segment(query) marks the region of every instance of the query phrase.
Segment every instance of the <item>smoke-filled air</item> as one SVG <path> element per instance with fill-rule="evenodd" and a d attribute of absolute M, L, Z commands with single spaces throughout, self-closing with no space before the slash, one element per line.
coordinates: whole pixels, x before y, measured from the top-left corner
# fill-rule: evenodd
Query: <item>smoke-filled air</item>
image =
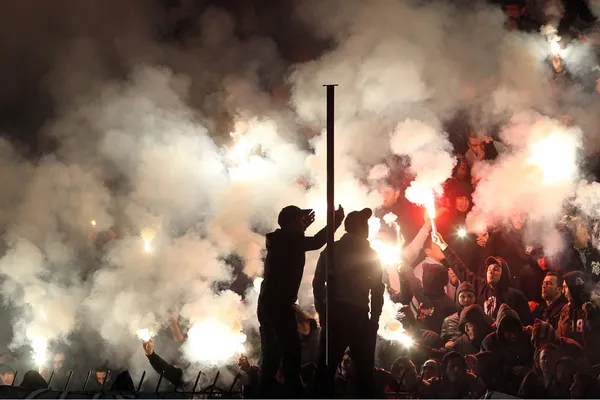
<path fill-rule="evenodd" d="M 0 348 L 18 354 L 27 349 L 32 365 L 48 363 L 59 348 L 79 348 L 81 363 L 107 361 L 115 368 L 150 371 L 140 343 L 155 338 L 157 350 L 171 351 L 158 340 L 179 321 L 185 335 L 173 358 L 196 371 L 232 370 L 244 354 L 257 364 L 260 352 L 257 306 L 265 256 L 265 235 L 278 228 L 279 210 L 289 205 L 315 210 L 315 220 L 305 235 L 315 234 L 327 224 L 326 84 L 335 84 L 335 202 L 347 212 L 372 208 L 369 237 L 386 273 L 409 268 L 406 253 L 422 224 L 443 225 L 450 180 L 465 161 L 456 155 L 468 151 L 473 196 L 465 220 L 465 236 L 506 229 L 517 214 L 526 218 L 525 241 L 553 258 L 566 247 L 557 223 L 568 211 L 589 218 L 600 219 L 600 187 L 585 161 L 600 150 L 597 134 L 599 96 L 585 88 L 596 57 L 589 42 L 561 40 L 560 57 L 578 84 L 563 90 L 553 85 L 553 40 L 547 31 L 527 33 L 506 28 L 507 18 L 501 7 L 483 2 L 429 2 L 385 0 L 319 0 L 287 1 L 285 22 L 273 13 L 262 18 L 258 7 L 206 1 L 182 1 L 168 8 L 159 1 L 57 2 L 16 2 L 1 13 L 0 32 L 12 39 L 0 44 L 1 115 L 0 168 L 1 290 L 6 328 L 0 331 Z M 381 340 L 412 346 L 400 318 L 403 306 L 387 291 L 378 330 Z M 308 252 L 297 303 L 308 310 L 314 305 L 312 283 L 320 251 Z M 399 196 L 417 215 L 414 230 L 391 206 Z M 474 140 L 483 147 L 496 144 L 494 158 L 480 156 Z M 392 231 L 396 238 L 390 242 L 383 231 Z M 343 223 L 335 238 L 345 234 Z M 398 285 L 389 277 L 388 287 Z"/>

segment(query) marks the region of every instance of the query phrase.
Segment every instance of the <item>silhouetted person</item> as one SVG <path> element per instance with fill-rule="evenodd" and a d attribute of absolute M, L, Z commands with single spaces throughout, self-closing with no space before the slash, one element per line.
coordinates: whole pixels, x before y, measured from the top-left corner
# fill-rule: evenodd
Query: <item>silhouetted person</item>
<path fill-rule="evenodd" d="M 315 394 L 319 397 L 331 398 L 333 394 L 333 385 L 336 368 L 343 357 L 345 350 L 349 346 L 356 369 L 356 387 L 361 398 L 368 398 L 374 396 L 374 355 L 379 319 L 383 305 L 383 294 L 385 289 L 382 279 L 382 269 L 377 253 L 371 249 L 368 239 L 368 221 L 372 214 L 371 209 L 364 209 L 359 212 L 351 212 L 347 217 L 345 223 L 346 234 L 338 241 L 334 243 L 333 249 L 326 248 L 319 258 L 313 283 L 315 305 L 322 321 L 322 330 L 319 362 L 315 384 Z M 334 250 L 334 264 L 328 272 L 333 281 L 328 281 L 326 286 L 326 260 L 328 252 Z M 329 314 L 326 320 L 326 290 L 329 291 Z M 329 342 L 327 347 L 325 331 L 329 333 Z M 329 365 L 326 365 L 326 354 L 329 358 Z"/>
<path fill-rule="evenodd" d="M 279 213 L 278 222 L 281 228 L 266 235 L 266 244 L 267 254 L 264 267 L 264 276 L 259 297 L 257 313 L 260 325 L 262 361 L 258 392 L 259 397 L 264 398 L 278 395 L 272 392 L 276 386 L 276 375 L 281 363 L 288 397 L 303 397 L 304 393 L 300 377 L 301 365 L 301 348 L 296 317 L 295 304 L 302 278 L 305 261 L 305 252 L 319 249 L 326 244 L 326 227 L 312 237 L 305 237 L 304 232 L 314 221 L 315 216 L 313 210 L 303 210 L 295 206 L 287 206 Z M 336 212 L 335 221 L 337 230 L 344 217 L 344 209 L 340 206 Z"/>

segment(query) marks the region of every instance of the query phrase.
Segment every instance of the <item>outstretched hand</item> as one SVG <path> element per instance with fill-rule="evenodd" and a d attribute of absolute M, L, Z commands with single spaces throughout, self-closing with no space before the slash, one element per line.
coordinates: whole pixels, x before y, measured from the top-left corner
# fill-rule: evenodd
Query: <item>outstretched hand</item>
<path fill-rule="evenodd" d="M 432 233 L 431 238 L 432 236 L 432 242 L 438 246 L 442 251 L 446 249 L 448 246 L 439 232 L 435 232 L 437 233 Z"/>
<path fill-rule="evenodd" d="M 311 210 L 309 213 L 302 217 L 303 225 L 304 223 L 305 228 L 308 228 L 315 220 L 315 214 L 314 210 Z"/>
<path fill-rule="evenodd" d="M 336 223 L 340 223 L 344 220 L 345 216 L 345 212 L 343 208 L 340 203 L 340 205 L 338 205 L 338 208 L 335 212 L 335 217 Z"/>

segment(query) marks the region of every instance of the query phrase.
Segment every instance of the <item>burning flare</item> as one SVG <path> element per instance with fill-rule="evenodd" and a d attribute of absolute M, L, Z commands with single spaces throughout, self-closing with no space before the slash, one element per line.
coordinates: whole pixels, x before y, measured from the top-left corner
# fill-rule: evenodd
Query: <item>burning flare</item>
<path fill-rule="evenodd" d="M 95 228 L 97 224 L 96 220 L 91 220 L 90 222 L 91 226 Z"/>
<path fill-rule="evenodd" d="M 430 188 L 424 185 L 417 183 L 413 182 L 410 186 L 406 191 L 405 195 L 406 199 L 415 204 L 423 206 L 426 210 L 430 220 L 431 224 L 432 233 L 436 234 L 436 230 L 435 219 L 436 215 L 435 202 L 435 198 L 434 191 Z"/>
<path fill-rule="evenodd" d="M 144 251 L 149 254 L 152 250 L 152 248 L 151 244 L 155 237 L 156 237 L 156 233 L 153 229 L 149 228 L 144 228 L 146 229 L 142 230 L 141 236 L 144 242 Z"/>
<path fill-rule="evenodd" d="M 137 335 L 140 340 L 147 342 L 151 340 L 154 335 L 153 334 L 149 329 L 145 328 L 143 329 L 138 330 Z"/>
<path fill-rule="evenodd" d="M 31 344 L 33 351 L 34 362 L 38 365 L 44 365 L 47 360 L 47 351 L 48 343 L 46 339 L 39 337 L 35 337 L 37 338 L 33 339 Z"/>
<path fill-rule="evenodd" d="M 241 325 L 235 326 L 230 326 L 221 321 L 212 319 L 197 322 L 192 326 L 188 332 L 188 338 L 185 344 L 187 354 L 191 361 L 214 365 L 219 365 L 234 359 L 245 352 L 246 335 L 242 333 Z"/>
<path fill-rule="evenodd" d="M 394 226 L 396 231 L 396 243 L 389 243 L 377 238 L 382 223 L 380 218 L 374 217 L 370 218 L 368 222 L 369 224 L 369 239 L 371 248 L 377 252 L 381 262 L 382 266 L 394 266 L 400 264 L 402 259 L 401 255 L 402 243 L 400 239 L 400 227 L 395 221 L 395 215 L 390 213 L 383 218 L 386 223 L 391 226 Z"/>
<path fill-rule="evenodd" d="M 463 227 L 461 227 L 457 229 L 456 234 L 461 240 L 467 236 L 467 230 Z"/>
<path fill-rule="evenodd" d="M 407 334 L 405 329 L 400 321 L 394 319 L 385 324 L 384 331 L 380 330 L 379 335 L 386 340 L 395 341 L 402 344 L 405 347 L 411 347 L 414 343 L 411 337 Z"/>
<path fill-rule="evenodd" d="M 531 144 L 528 162 L 536 166 L 541 170 L 545 184 L 551 184 L 570 181 L 577 175 L 577 138 L 567 134 L 566 132 L 554 132 L 544 138 Z"/>

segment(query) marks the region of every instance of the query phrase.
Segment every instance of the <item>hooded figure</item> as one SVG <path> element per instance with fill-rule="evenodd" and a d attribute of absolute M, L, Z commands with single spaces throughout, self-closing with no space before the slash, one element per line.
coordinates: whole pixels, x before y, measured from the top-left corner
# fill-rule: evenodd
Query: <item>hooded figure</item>
<path fill-rule="evenodd" d="M 430 264 L 423 264 L 423 299 L 421 307 L 424 328 L 440 334 L 444 319 L 456 312 L 456 306 L 453 300 L 449 298 L 445 291 L 447 285 L 449 280 L 447 267 L 442 265 Z"/>
<path fill-rule="evenodd" d="M 488 335 L 483 341 L 482 346 L 485 351 L 499 352 L 503 354 L 506 362 L 511 366 L 527 366 L 531 365 L 533 361 L 534 350 L 530 337 L 524 329 L 521 321 L 516 312 L 507 305 L 503 303 L 498 313 L 496 321 L 496 332 Z"/>
<path fill-rule="evenodd" d="M 301 369 L 301 346 L 298 333 L 298 328 L 294 306 L 296 301 L 303 274 L 306 252 L 319 249 L 326 244 L 326 228 L 321 229 L 314 237 L 305 237 L 305 229 L 313 223 L 315 216 L 313 210 L 303 210 L 295 206 L 288 206 L 281 210 L 278 217 L 278 222 L 281 228 L 266 235 L 266 245 L 267 253 L 264 265 L 264 279 L 262 283 L 258 300 L 257 314 L 260 326 L 262 364 L 258 391 L 260 397 L 271 397 L 277 387 L 276 377 L 281 365 L 285 380 L 287 396 L 293 397 L 305 395 L 300 377 Z M 339 207 L 336 213 L 334 230 L 340 225 L 344 217 L 343 208 Z"/>
<path fill-rule="evenodd" d="M 461 399 L 470 398 L 477 399 L 482 397 L 486 390 L 485 385 L 481 379 L 467 371 L 467 364 L 463 356 L 456 352 L 450 352 L 443 357 L 442 364 L 442 378 L 434 378 L 430 380 L 432 394 L 434 392 L 434 398 L 448 398 Z"/>
<path fill-rule="evenodd" d="M 485 313 L 493 318 L 497 318 L 498 312 L 502 304 L 506 304 L 516 312 L 521 320 L 525 325 L 529 325 L 533 323 L 533 317 L 527 300 L 521 292 L 511 287 L 511 275 L 509 267 L 502 257 L 488 257 L 485 264 L 487 269 L 486 279 L 479 277 L 472 272 L 464 265 L 460 259 L 447 245 L 440 237 L 443 252 L 446 260 L 461 282 L 468 282 L 472 284 L 476 295 L 476 302 L 484 308 Z"/>
<path fill-rule="evenodd" d="M 574 340 L 584 347 L 589 361 L 593 366 L 600 361 L 600 313 L 598 309 L 594 304 L 590 302 L 591 298 L 592 281 L 586 273 L 579 271 L 574 271 L 564 275 L 564 285 L 562 289 L 567 288 L 565 295 L 569 301 L 563 308 L 560 315 L 557 332 L 562 337 L 566 337 Z"/>
<path fill-rule="evenodd" d="M 382 311 L 385 287 L 382 280 L 382 268 L 377 254 L 370 246 L 368 239 L 369 228 L 368 221 L 372 214 L 370 208 L 349 213 L 345 222 L 346 233 L 330 247 L 326 248 L 319 257 L 313 281 L 313 291 L 316 308 L 322 318 L 328 310 L 322 333 L 318 368 L 314 386 L 317 397 L 331 398 L 336 366 L 342 360 L 345 349 L 349 347 L 356 370 L 356 385 L 360 397 L 369 397 L 374 395 L 374 360 L 379 318 Z M 335 255 L 333 264 L 327 271 L 325 262 L 329 251 Z M 326 337 L 331 338 L 327 344 Z"/>
<path fill-rule="evenodd" d="M 463 282 L 457 287 L 456 306 L 458 311 L 449 316 L 444 319 L 441 330 L 441 336 L 445 343 L 449 341 L 452 341 L 460 337 L 464 332 L 459 329 L 460 314 L 465 307 L 474 304 L 476 300 L 476 295 L 472 284 L 468 282 Z"/>
<path fill-rule="evenodd" d="M 493 325 L 493 320 L 485 314 L 480 306 L 475 304 L 464 308 L 460 315 L 459 330 L 464 333 L 457 339 L 454 342 L 450 349 L 459 353 L 464 356 L 471 354 L 475 354 L 480 352 L 482 342 L 488 335 L 494 331 Z"/>

